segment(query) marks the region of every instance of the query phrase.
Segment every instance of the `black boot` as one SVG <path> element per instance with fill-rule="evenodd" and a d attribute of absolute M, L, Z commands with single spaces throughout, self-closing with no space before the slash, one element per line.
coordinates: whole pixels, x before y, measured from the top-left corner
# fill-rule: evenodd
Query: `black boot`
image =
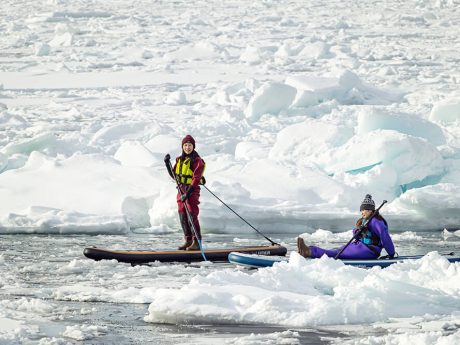
<path fill-rule="evenodd" d="M 185 242 L 185 243 L 177 248 L 180 250 L 184 250 L 192 244 L 191 236 L 192 238 L 192 236 L 188 221 L 186 214 L 182 213 L 179 213 L 179 216 L 182 229 L 184 234 Z"/>

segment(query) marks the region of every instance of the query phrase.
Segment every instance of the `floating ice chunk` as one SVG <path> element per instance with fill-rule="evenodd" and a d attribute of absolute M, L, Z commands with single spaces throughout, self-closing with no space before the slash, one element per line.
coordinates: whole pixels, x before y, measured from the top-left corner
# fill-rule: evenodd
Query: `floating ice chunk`
<path fill-rule="evenodd" d="M 293 77 L 289 76 L 286 80 L 286 84 L 294 87 L 298 90 L 295 99 L 291 105 L 295 107 L 308 107 L 333 99 L 342 99 L 345 92 L 336 78 L 319 77 L 309 76 L 295 76 Z"/>
<path fill-rule="evenodd" d="M 352 230 L 339 233 L 333 233 L 329 230 L 317 229 L 314 233 L 310 234 L 311 233 L 305 233 L 298 235 L 305 240 L 305 243 L 312 244 L 319 242 L 341 242 L 349 240 L 352 236 Z"/>
<path fill-rule="evenodd" d="M 408 214 L 423 215 L 425 222 L 432 224 L 433 228 L 458 226 L 458 214 L 460 214 L 460 186 L 449 183 L 439 183 L 437 184 L 409 190 L 393 201 L 388 207 L 389 211 L 401 214 Z"/>
<path fill-rule="evenodd" d="M 122 163 L 120 164 L 127 166 L 131 166 L 148 167 L 153 165 L 162 161 L 143 145 L 141 143 L 134 141 L 125 141 L 119 148 L 113 157 Z"/>
<path fill-rule="evenodd" d="M 396 242 L 399 241 L 423 241 L 423 237 L 416 234 L 416 232 L 408 231 L 401 233 L 395 233 L 391 234 L 392 239 Z"/>
<path fill-rule="evenodd" d="M 8 157 L 5 156 L 0 153 L 0 173 L 5 172 L 3 171 L 17 169 L 22 167 L 26 164 L 28 160 L 28 156 L 27 155 L 19 154 L 14 154 Z"/>
<path fill-rule="evenodd" d="M 4 129 L 13 127 L 17 129 L 21 129 L 27 127 L 28 122 L 21 116 L 17 115 L 9 114 L 9 113 L 5 111 L 0 113 L 0 127 L 1 129 L 6 128 Z M 7 110 L 6 105 L 0 104 L 0 111 L 5 110 Z"/>
<path fill-rule="evenodd" d="M 37 325 L 31 324 L 29 320 L 30 315 L 27 310 L 21 309 L 22 305 L 28 303 L 28 299 L 21 298 L 13 301 L 4 300 L 0 300 L 0 344 L 22 344 L 30 339 L 38 339 L 43 334 Z M 40 310 L 32 310 L 30 314 L 39 314 L 35 317 L 43 316 L 47 316 L 46 313 L 40 313 Z M 17 320 L 22 318 L 26 316 L 27 320 Z M 42 306 L 46 304 L 46 302 L 42 302 Z"/>
<path fill-rule="evenodd" d="M 296 97 L 291 106 L 294 107 L 305 108 L 310 107 L 316 105 L 320 103 L 320 97 L 313 91 L 305 90 L 301 90 L 297 92 Z"/>
<path fill-rule="evenodd" d="M 324 42 L 318 42 L 320 41 L 306 45 L 298 54 L 299 57 L 305 57 L 315 59 L 324 59 L 329 58 L 333 56 L 330 52 L 330 45 Z"/>
<path fill-rule="evenodd" d="M 405 331 L 400 334 L 393 334 L 382 336 L 370 336 L 349 342 L 346 342 L 346 344 L 400 344 L 406 344 L 429 345 L 435 344 L 440 345 L 447 345 L 458 344 L 460 341 L 460 332 L 456 332 L 451 334 L 448 334 L 445 329 L 441 328 L 435 331 L 419 331 L 409 330 Z M 423 329 L 423 325 L 416 325 L 419 327 L 412 326 L 412 328 L 419 328 Z M 399 328 L 397 332 L 402 332 Z"/>
<path fill-rule="evenodd" d="M 277 344 L 281 345 L 283 344 L 296 345 L 300 345 L 301 343 L 299 339 L 300 337 L 299 333 L 295 331 L 287 330 L 288 331 L 270 333 L 258 334 L 251 333 L 250 335 L 241 336 L 225 341 L 226 345 L 253 345 L 266 344 L 268 345 L 273 344 L 273 345 Z"/>
<path fill-rule="evenodd" d="M 167 60 L 201 60 L 214 59 L 218 58 L 223 51 L 223 48 L 211 42 L 207 41 L 199 41 L 199 42 L 185 46 L 181 47 L 173 52 L 165 54 L 164 57 Z"/>
<path fill-rule="evenodd" d="M 429 119 L 432 121 L 444 124 L 449 124 L 453 122 L 460 121 L 460 99 L 449 99 L 451 100 L 446 100 L 442 102 L 435 104 L 430 114 Z"/>
<path fill-rule="evenodd" d="M 167 174 L 163 175 L 156 174 L 155 169 L 133 166 L 124 166 L 111 157 L 97 154 L 86 155 L 80 154 L 74 155 L 67 159 L 60 159 L 49 157 L 34 151 L 30 156 L 25 166 L 17 170 L 0 173 L 0 190 L 9 185 L 8 191 L 1 193 L 0 213 L 2 218 L 1 223 L 9 228 L 16 227 L 20 229 L 24 225 L 24 231 L 53 232 L 123 233 L 129 229 L 127 222 L 122 213 L 122 204 L 127 197 L 138 198 L 148 198 L 155 195 L 155 191 L 167 181 Z M 26 210 L 31 206 L 45 206 L 53 209 L 31 214 Z M 20 194 L 21 198 L 13 197 Z M 33 207 L 34 212 L 38 209 Z"/>
<path fill-rule="evenodd" d="M 124 216 L 102 216 L 86 214 L 75 212 L 67 212 L 57 209 L 46 207 L 31 207 L 21 214 L 10 213 L 0 220 L 0 232 L 7 233 L 11 232 L 16 233 L 49 233 L 72 234 L 76 233 L 99 234 L 123 234 L 129 231 L 129 227 Z"/>
<path fill-rule="evenodd" d="M 144 59 L 152 59 L 154 56 L 152 52 L 148 50 L 143 50 L 141 56 Z"/>
<path fill-rule="evenodd" d="M 296 95 L 297 91 L 294 87 L 280 83 L 268 83 L 256 90 L 254 95 L 251 99 L 245 111 L 246 118 L 256 121 L 264 114 L 278 114 L 281 110 L 286 109 L 291 105 Z"/>
<path fill-rule="evenodd" d="M 74 339 L 80 341 L 93 339 L 99 336 L 103 335 L 107 333 L 107 327 L 103 326 L 89 325 L 77 325 L 73 326 L 66 326 L 66 328 L 62 335 L 67 338 Z"/>
<path fill-rule="evenodd" d="M 435 252 L 430 253 L 421 259 L 394 265 L 384 270 L 380 269 L 365 270 L 355 267 L 345 266 L 340 260 L 324 257 L 320 259 L 309 260 L 292 251 L 288 262 L 277 263 L 272 267 L 249 273 L 243 271 L 225 270 L 212 273 L 205 277 L 196 277 L 181 289 L 156 289 L 149 307 L 149 314 L 143 319 L 148 322 L 201 324 L 205 322 L 235 322 L 272 324 L 300 327 L 360 323 L 369 323 L 396 317 L 410 317 L 436 313 L 451 314 L 458 312 L 458 295 L 460 288 L 457 283 L 460 275 L 458 265 L 452 264 Z M 428 297 L 430 304 L 425 303 Z"/>
<path fill-rule="evenodd" d="M 320 203 L 333 198 L 338 194 L 343 193 L 343 187 L 334 182 L 331 178 L 317 171 L 307 168 L 299 169 L 298 173 L 294 173 L 281 163 L 270 159 L 250 160 L 239 173 L 241 182 L 244 188 L 248 189 L 254 198 L 273 198 L 285 200 L 295 200 L 303 205 Z M 261 178 L 261 171 L 271 173 L 264 173 L 263 178 Z M 270 185 L 270 188 L 265 187 Z"/>
<path fill-rule="evenodd" d="M 224 184 L 217 181 L 213 181 L 210 185 L 210 188 L 216 193 L 221 195 L 225 193 L 227 199 L 234 201 L 247 201 L 250 197 L 250 192 L 246 189 L 239 183 Z"/>
<path fill-rule="evenodd" d="M 377 165 L 384 164 L 392 167 L 397 172 L 398 176 L 397 180 L 399 184 L 405 184 L 421 180 L 432 175 L 441 175 L 444 171 L 444 163 L 441 155 L 435 146 L 422 139 L 397 132 L 388 130 L 377 130 L 360 135 L 357 135 L 352 138 L 344 145 L 318 156 L 317 162 L 325 167 L 330 173 L 341 172 L 357 173 L 366 171 Z"/>
<path fill-rule="evenodd" d="M 181 148 L 181 139 L 176 136 L 172 134 L 161 134 L 157 135 L 148 141 L 145 145 L 151 152 L 165 155 L 166 153 L 170 153 L 173 160 L 174 160 L 174 154 L 175 152 L 179 155 Z"/>
<path fill-rule="evenodd" d="M 68 47 L 72 45 L 73 43 L 73 35 L 69 32 L 65 32 L 61 34 L 56 34 L 54 38 L 49 42 L 49 46 L 54 47 Z"/>
<path fill-rule="evenodd" d="M 260 86 L 260 82 L 252 79 L 248 79 L 245 83 L 241 83 L 231 84 L 219 90 L 219 91 L 210 99 L 218 104 L 226 106 L 229 105 L 233 105 L 239 108 L 242 108 L 246 106 L 256 89 Z M 228 109 L 226 110 L 233 113 L 237 111 L 236 110 Z"/>
<path fill-rule="evenodd" d="M 255 159 L 266 156 L 270 149 L 270 146 L 262 144 L 258 142 L 241 142 L 236 145 L 235 151 L 235 159 L 244 159 L 246 160 Z"/>
<path fill-rule="evenodd" d="M 6 168 L 8 164 L 8 158 L 4 155 L 1 153 L 0 154 L 0 173 L 4 171 Z"/>
<path fill-rule="evenodd" d="M 135 228 L 150 227 L 150 221 L 149 212 L 152 202 L 146 198 L 142 198 L 126 197 L 121 206 L 121 211 L 125 216 L 131 228 Z"/>
<path fill-rule="evenodd" d="M 306 76 L 288 76 L 285 83 L 300 90 L 316 91 L 317 92 L 326 94 L 330 94 L 339 89 L 339 83 L 337 78 L 326 77 Z"/>
<path fill-rule="evenodd" d="M 358 88 L 362 88 L 363 84 L 359 77 L 354 73 L 348 70 L 345 70 L 340 73 L 338 81 L 341 86 L 347 89 Z"/>
<path fill-rule="evenodd" d="M 7 165 L 5 168 L 5 169 L 10 170 L 17 169 L 23 167 L 27 162 L 29 158 L 29 156 L 22 154 L 14 154 L 10 156 L 9 155 Z"/>
<path fill-rule="evenodd" d="M 436 146 L 445 144 L 446 142 L 442 129 L 437 125 L 420 117 L 414 115 L 397 113 L 387 113 L 379 109 L 371 109 L 362 110 L 358 116 L 358 125 L 357 134 L 360 135 L 379 129 L 395 130 L 396 131 L 425 139 Z"/>
<path fill-rule="evenodd" d="M 67 47 L 73 45 L 74 35 L 78 33 L 78 29 L 76 29 L 70 26 L 66 23 L 58 23 L 55 28 L 55 35 L 53 39 L 48 43 L 52 47 Z"/>
<path fill-rule="evenodd" d="M 128 139 L 136 134 L 142 133 L 147 130 L 148 126 L 145 122 L 133 122 L 131 123 L 125 123 L 107 126 L 102 128 L 96 132 L 91 140 L 90 144 L 95 145 L 107 145 L 115 141 L 122 139 Z"/>
<path fill-rule="evenodd" d="M 333 147 L 340 146 L 353 136 L 352 130 L 342 126 L 315 119 L 306 119 L 304 122 L 298 123 L 284 128 L 277 134 L 276 141 L 273 147 L 270 151 L 269 157 L 283 160 L 288 159 L 309 160 L 314 161 L 314 156 L 323 151 L 327 151 Z"/>
<path fill-rule="evenodd" d="M 177 92 L 172 92 L 168 94 L 168 95 L 164 100 L 165 103 L 169 105 L 183 105 L 187 103 L 187 100 L 185 94 L 181 91 L 175 91 Z"/>
<path fill-rule="evenodd" d="M 303 46 L 297 44 L 293 44 L 289 42 L 286 42 L 282 44 L 274 54 L 276 58 L 278 58 L 285 59 L 298 54 L 299 52 L 303 47 Z"/>
<path fill-rule="evenodd" d="M 177 231 L 177 226 L 176 228 L 172 228 L 165 224 L 160 224 L 158 225 L 150 226 L 150 225 L 146 227 L 140 227 L 133 230 L 132 231 L 133 233 L 140 234 L 169 234 Z"/>
<path fill-rule="evenodd" d="M 11 143 L 5 146 L 1 151 L 4 154 L 9 156 L 18 153 L 25 154 L 29 154 L 34 151 L 39 151 L 51 153 L 55 150 L 57 143 L 55 135 L 52 133 L 45 133 L 36 136 L 30 139 L 25 139 L 21 141 Z"/>
<path fill-rule="evenodd" d="M 449 238 L 454 236 L 454 234 L 446 229 L 444 228 L 442 233 L 443 235 L 443 237 L 445 240 Z"/>
<path fill-rule="evenodd" d="M 298 92 L 293 105 L 300 106 L 305 102 L 308 107 L 316 99 L 319 103 L 334 99 L 343 104 L 389 104 L 397 101 L 403 96 L 399 93 L 390 93 L 364 84 L 356 74 L 347 70 L 335 72 L 339 77 L 294 76 L 290 76 L 286 78 L 286 84 L 290 85 L 296 88 Z"/>
<path fill-rule="evenodd" d="M 248 46 L 247 46 L 244 52 L 241 54 L 240 59 L 243 62 L 247 63 L 251 65 L 255 65 L 261 63 L 262 57 L 261 59 L 262 53 L 258 47 Z"/>
<path fill-rule="evenodd" d="M 51 48 L 49 44 L 43 43 L 39 43 L 35 48 L 35 55 L 38 56 L 46 56 L 50 54 Z"/>

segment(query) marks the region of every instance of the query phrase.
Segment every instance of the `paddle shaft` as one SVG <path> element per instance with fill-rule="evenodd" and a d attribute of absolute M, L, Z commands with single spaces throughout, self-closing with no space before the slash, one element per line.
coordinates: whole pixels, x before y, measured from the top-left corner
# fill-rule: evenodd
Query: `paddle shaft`
<path fill-rule="evenodd" d="M 258 230 L 247 221 L 229 206 L 216 195 L 207 187 L 204 185 L 203 185 L 206 190 L 210 193 L 225 206 L 243 221 L 254 230 L 259 234 L 269 241 L 272 245 L 280 245 L 266 236 Z"/>
<path fill-rule="evenodd" d="M 360 236 L 362 230 L 358 230 L 354 235 L 348 242 L 337 254 L 334 258 L 334 259 L 338 259 L 340 255 L 351 243 L 354 240 Z M 379 210 L 383 207 L 386 202 L 387 204 L 387 200 L 383 200 L 382 204 L 376 209 L 366 221 L 365 224 L 361 225 L 363 228 L 371 221 L 374 216 L 378 214 Z"/>
<path fill-rule="evenodd" d="M 200 250 L 203 258 L 206 261 L 208 261 L 204 253 L 202 246 L 201 241 L 198 237 L 198 235 L 196 229 L 194 225 L 193 219 L 188 208 L 188 204 L 187 199 L 183 201 L 181 200 L 184 205 L 187 217 L 190 227 L 192 230 L 199 245 Z M 170 160 L 171 159 L 165 159 L 165 162 L 167 165 L 168 172 L 173 175 L 177 185 L 178 190 L 181 196 L 185 194 L 177 177 L 174 173 Z M 169 157 L 169 155 L 166 156 Z"/>

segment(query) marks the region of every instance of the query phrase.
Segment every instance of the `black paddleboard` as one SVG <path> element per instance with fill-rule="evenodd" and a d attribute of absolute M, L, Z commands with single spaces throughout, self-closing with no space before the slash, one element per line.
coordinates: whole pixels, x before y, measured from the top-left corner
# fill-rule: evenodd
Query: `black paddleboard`
<path fill-rule="evenodd" d="M 164 262 L 194 262 L 203 261 L 201 251 L 187 251 L 183 250 L 169 251 L 150 251 L 112 250 L 92 247 L 94 248 L 84 248 L 84 254 L 86 257 L 97 261 L 102 260 L 110 260 L 114 259 L 120 262 L 135 264 L 139 264 L 157 261 Z M 274 245 L 272 246 L 259 246 L 223 249 L 208 249 L 204 250 L 207 260 L 215 262 L 228 262 L 228 253 L 235 252 L 249 254 L 285 256 L 288 250 L 282 246 Z"/>

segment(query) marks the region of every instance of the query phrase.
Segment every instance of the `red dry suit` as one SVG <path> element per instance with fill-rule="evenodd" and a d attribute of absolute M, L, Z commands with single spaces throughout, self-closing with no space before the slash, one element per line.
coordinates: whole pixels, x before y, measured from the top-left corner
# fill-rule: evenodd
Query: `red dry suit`
<path fill-rule="evenodd" d="M 189 188 L 193 188 L 185 202 L 193 220 L 193 224 L 197 233 L 196 235 L 197 239 L 201 240 L 201 231 L 198 217 L 199 213 L 200 183 L 205 167 L 205 163 L 196 151 L 194 150 L 191 154 L 187 155 L 184 153 L 180 156 L 176 158 L 175 164 L 173 168 L 175 175 L 180 184 L 181 193 L 178 189 L 178 193 L 176 197 L 179 215 L 184 235 L 185 240 L 190 241 L 196 237 L 191 228 L 187 218 L 184 202 L 181 201 L 181 195 L 185 193 Z"/>

